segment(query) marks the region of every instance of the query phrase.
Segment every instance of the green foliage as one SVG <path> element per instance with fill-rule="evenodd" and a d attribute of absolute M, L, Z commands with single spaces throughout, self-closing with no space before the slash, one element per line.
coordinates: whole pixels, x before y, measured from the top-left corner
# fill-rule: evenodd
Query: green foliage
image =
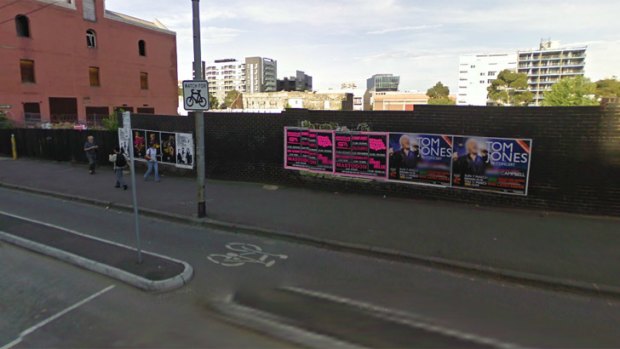
<path fill-rule="evenodd" d="M 436 99 L 448 97 L 450 92 L 449 88 L 441 83 L 442 82 L 437 82 L 436 85 L 431 88 L 427 90 L 427 96 L 431 99 Z"/>
<path fill-rule="evenodd" d="M 102 122 L 103 126 L 106 130 L 113 131 L 117 131 L 119 127 L 119 121 L 117 115 L 113 113 L 113 114 L 108 115 L 106 118 L 102 119 Z"/>
<path fill-rule="evenodd" d="M 597 85 L 585 77 L 579 76 L 580 77 L 569 78 L 565 78 L 553 85 L 551 89 L 544 94 L 543 106 L 592 106 L 599 105 L 599 103 L 595 97 L 597 90 Z"/>
<path fill-rule="evenodd" d="M 456 103 L 454 100 L 448 97 L 440 97 L 438 98 L 430 98 L 428 102 L 428 104 L 433 105 L 455 105 Z"/>
<path fill-rule="evenodd" d="M 497 77 L 488 88 L 488 98 L 500 106 L 526 106 L 532 103 L 534 96 L 532 92 L 528 91 L 528 76 L 524 73 L 519 73 L 509 70 L 502 70 Z"/>
<path fill-rule="evenodd" d="M 218 109 L 219 107 L 219 101 L 215 95 L 214 93 L 209 93 L 209 105 L 210 109 Z"/>
<path fill-rule="evenodd" d="M 603 98 L 609 98 L 620 97 L 620 80 L 613 78 L 610 79 L 606 79 L 600 80 L 596 82 L 596 96 Z"/>
<path fill-rule="evenodd" d="M 235 109 L 242 109 L 243 107 L 242 95 L 239 91 L 235 90 L 231 90 L 226 93 L 225 97 L 224 102 L 220 107 L 222 109 L 230 108 Z"/>
<path fill-rule="evenodd" d="M 428 104 L 435 105 L 454 105 L 456 102 L 449 98 L 450 91 L 448 87 L 444 85 L 439 81 L 436 85 L 426 91 L 429 98 Z"/>
<path fill-rule="evenodd" d="M 8 129 L 12 128 L 12 124 L 8 117 L 4 111 L 0 111 L 0 129 Z"/>

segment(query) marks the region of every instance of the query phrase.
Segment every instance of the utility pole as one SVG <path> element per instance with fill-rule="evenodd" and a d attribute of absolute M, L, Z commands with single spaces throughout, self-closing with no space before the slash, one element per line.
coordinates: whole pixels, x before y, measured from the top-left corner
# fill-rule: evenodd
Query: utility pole
<path fill-rule="evenodd" d="M 196 144 L 197 185 L 198 189 L 197 196 L 198 208 L 197 215 L 200 219 L 206 217 L 205 188 L 205 139 L 204 112 L 200 111 L 194 112 L 195 122 Z M 200 0 L 192 0 L 193 10 L 194 62 L 194 81 L 198 81 L 203 79 L 202 74 L 201 40 L 200 11 Z M 209 98 L 208 94 L 205 98 Z"/>

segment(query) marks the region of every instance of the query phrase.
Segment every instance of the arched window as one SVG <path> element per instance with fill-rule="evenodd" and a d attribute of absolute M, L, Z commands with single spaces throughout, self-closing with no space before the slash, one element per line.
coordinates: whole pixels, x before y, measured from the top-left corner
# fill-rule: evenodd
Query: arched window
<path fill-rule="evenodd" d="M 30 37 L 30 33 L 29 20 L 27 16 L 23 15 L 17 15 L 15 18 L 17 35 L 20 37 Z"/>
<path fill-rule="evenodd" d="M 139 51 L 139 55 L 142 56 L 146 56 L 146 44 L 144 40 L 139 40 L 138 45 Z"/>
<path fill-rule="evenodd" d="M 96 33 L 94 30 L 90 29 L 86 31 L 86 35 L 87 47 L 90 48 L 96 48 L 97 46 Z"/>

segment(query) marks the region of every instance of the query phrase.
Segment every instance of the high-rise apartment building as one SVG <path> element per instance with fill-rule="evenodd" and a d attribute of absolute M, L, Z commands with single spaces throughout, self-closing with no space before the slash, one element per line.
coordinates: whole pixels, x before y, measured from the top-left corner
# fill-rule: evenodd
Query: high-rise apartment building
<path fill-rule="evenodd" d="M 269 58 L 257 57 L 247 57 L 245 60 L 245 73 L 246 93 L 275 92 L 277 89 L 277 61 Z"/>
<path fill-rule="evenodd" d="M 398 91 L 400 81 L 400 77 L 392 74 L 377 74 L 367 79 L 367 90 L 379 92 L 394 91 Z"/>
<path fill-rule="evenodd" d="M 528 88 L 534 95 L 534 100 L 533 105 L 540 106 L 544 97 L 544 92 L 550 90 L 551 86 L 563 78 L 580 76 L 584 76 L 586 54 L 587 46 L 575 47 L 560 47 L 559 42 L 549 41 L 542 41 L 538 49 L 534 50 L 518 51 L 518 72 L 528 74 Z"/>
<path fill-rule="evenodd" d="M 230 91 L 236 90 L 242 93 L 245 92 L 246 86 L 245 63 L 237 61 L 238 60 L 230 58 L 228 59 L 223 59 L 215 60 L 213 64 L 206 67 L 205 72 L 205 76 L 209 83 L 209 91 L 216 96 L 219 102 L 223 104 L 226 94 Z"/>
<path fill-rule="evenodd" d="M 497 53 L 495 54 L 480 54 L 464 55 L 460 57 L 459 66 L 459 76 L 457 98 L 457 105 L 470 105 L 487 106 L 488 88 L 492 82 L 502 70 L 509 70 L 516 71 L 517 67 L 517 53 Z"/>

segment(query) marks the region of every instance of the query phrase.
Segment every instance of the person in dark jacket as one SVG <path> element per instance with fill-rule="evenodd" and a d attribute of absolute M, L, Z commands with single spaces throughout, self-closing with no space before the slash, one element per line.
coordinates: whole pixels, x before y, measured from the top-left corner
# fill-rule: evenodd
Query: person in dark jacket
<path fill-rule="evenodd" d="M 97 154 L 98 146 L 95 142 L 94 137 L 90 134 L 87 138 L 87 140 L 84 145 L 83 149 L 86 155 L 89 165 L 89 172 L 91 175 L 95 174 L 96 163 L 97 159 Z"/>
<path fill-rule="evenodd" d="M 115 188 L 122 188 L 127 191 L 128 187 L 125 183 L 123 177 L 123 172 L 127 164 L 127 160 L 125 156 L 121 151 L 119 147 L 115 147 L 113 155 L 111 153 L 109 160 L 113 163 L 115 176 L 116 180 Z"/>

